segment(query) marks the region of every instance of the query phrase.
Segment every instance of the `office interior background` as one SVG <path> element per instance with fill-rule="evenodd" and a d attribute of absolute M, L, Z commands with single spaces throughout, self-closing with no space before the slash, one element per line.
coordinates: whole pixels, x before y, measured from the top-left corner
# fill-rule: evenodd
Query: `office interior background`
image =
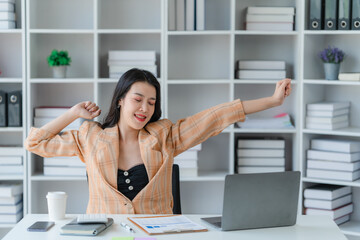
<path fill-rule="evenodd" d="M 179 0 L 14 0 L 16 19 L 16 29 L 0 29 L 0 90 L 6 92 L 21 91 L 22 126 L 12 127 L 0 127 L 0 156 L 22 156 L 22 174 L 0 173 L 0 183 L 14 182 L 23 184 L 23 213 L 47 213 L 46 194 L 50 191 L 64 191 L 68 193 L 67 213 L 85 213 L 88 199 L 88 184 L 85 176 L 49 176 L 44 173 L 44 159 L 24 150 L 23 143 L 33 123 L 35 108 L 42 106 L 72 106 L 81 101 L 89 100 L 97 103 L 104 113 L 96 120 L 101 121 L 108 109 L 113 90 L 118 79 L 109 72 L 109 51 L 154 51 L 156 58 L 156 74 L 161 85 L 163 118 L 168 118 L 174 122 L 217 104 L 237 99 L 248 100 L 272 95 L 277 79 L 237 79 L 238 60 L 285 61 L 286 76 L 292 79 L 292 93 L 282 106 L 251 115 L 252 119 L 269 118 L 286 113 L 290 116 L 293 127 L 287 128 L 239 128 L 237 124 L 228 127 L 220 134 L 204 142 L 197 153 L 196 174 L 181 176 L 181 203 L 183 213 L 222 213 L 223 186 L 225 175 L 237 173 L 237 142 L 239 138 L 281 138 L 285 140 L 285 170 L 300 170 L 302 174 L 299 208 L 299 215 L 303 212 L 303 189 L 321 183 L 351 187 L 354 206 L 350 221 L 339 226 L 350 239 L 360 239 L 360 204 L 360 183 L 356 181 L 344 181 L 307 177 L 306 155 L 311 139 L 321 137 L 335 139 L 360 140 L 360 126 L 359 81 L 325 80 L 323 65 L 318 55 L 320 51 L 329 46 L 335 46 L 344 51 L 346 55 L 339 72 L 360 72 L 360 30 L 311 30 L 309 26 L 311 0 L 203 0 L 203 23 L 187 24 L 195 21 L 197 15 L 190 16 L 188 8 L 183 9 L 187 17 L 179 18 Z M 350 101 L 349 127 L 331 130 L 306 129 L 306 104 L 322 101 Z M 290 7 L 295 9 L 293 28 L 291 31 L 246 30 L 247 8 L 253 6 L 280 7 Z M 72 60 L 65 78 L 54 78 L 46 60 L 53 49 L 67 50 Z M 5 233 L 16 224 L 2 223 L 0 227 L 0 233 Z"/>

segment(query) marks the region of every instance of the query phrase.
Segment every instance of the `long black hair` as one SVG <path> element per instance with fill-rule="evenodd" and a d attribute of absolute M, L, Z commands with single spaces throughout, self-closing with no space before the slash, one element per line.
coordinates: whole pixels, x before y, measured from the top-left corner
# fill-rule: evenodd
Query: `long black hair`
<path fill-rule="evenodd" d="M 145 82 L 155 87 L 156 91 L 156 99 L 154 112 L 149 122 L 154 122 L 160 119 L 161 115 L 160 89 L 160 85 L 158 81 L 154 75 L 148 71 L 135 68 L 132 68 L 123 74 L 119 80 L 114 91 L 113 96 L 111 102 L 110 108 L 107 115 L 104 119 L 102 126 L 103 129 L 115 126 L 118 122 L 120 118 L 120 109 L 118 106 L 119 100 L 123 99 L 130 89 L 132 85 L 136 82 Z"/>

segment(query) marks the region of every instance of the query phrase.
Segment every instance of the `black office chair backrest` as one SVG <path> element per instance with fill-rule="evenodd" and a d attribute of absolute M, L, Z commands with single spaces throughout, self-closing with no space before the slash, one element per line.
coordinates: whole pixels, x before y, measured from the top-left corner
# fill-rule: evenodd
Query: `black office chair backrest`
<path fill-rule="evenodd" d="M 172 181 L 172 186 L 173 204 L 173 213 L 176 214 L 181 214 L 181 210 L 180 193 L 180 180 L 179 167 L 177 164 L 173 164 Z"/>

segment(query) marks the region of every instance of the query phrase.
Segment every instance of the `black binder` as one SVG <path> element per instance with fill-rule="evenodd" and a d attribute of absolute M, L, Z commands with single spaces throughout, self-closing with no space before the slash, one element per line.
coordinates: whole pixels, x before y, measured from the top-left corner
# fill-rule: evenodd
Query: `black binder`
<path fill-rule="evenodd" d="M 360 0 L 352 0 L 352 30 L 360 30 Z"/>
<path fill-rule="evenodd" d="M 341 30 L 350 30 L 351 22 L 351 0 L 339 0 L 338 11 L 338 29 Z"/>
<path fill-rule="evenodd" d="M 0 127 L 6 127 L 7 125 L 7 93 L 3 91 L 0 90 Z"/>
<path fill-rule="evenodd" d="M 14 91 L 8 93 L 8 126 L 14 127 L 18 127 L 22 126 L 22 96 L 21 91 Z"/>
<path fill-rule="evenodd" d="M 319 30 L 323 29 L 323 24 L 324 6 L 324 1 L 322 0 L 310 0 L 310 1 L 309 28 L 311 30 Z"/>
<path fill-rule="evenodd" d="M 337 28 L 337 16 L 338 10 L 337 12 L 338 1 L 336 0 L 325 0 L 324 20 L 324 29 L 327 30 L 336 30 Z"/>

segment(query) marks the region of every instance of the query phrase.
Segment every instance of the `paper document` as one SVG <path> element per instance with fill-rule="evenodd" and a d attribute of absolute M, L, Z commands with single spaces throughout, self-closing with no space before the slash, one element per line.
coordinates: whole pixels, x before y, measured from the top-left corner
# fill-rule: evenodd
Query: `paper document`
<path fill-rule="evenodd" d="M 158 234 L 182 232 L 188 232 L 207 231 L 206 228 L 192 221 L 186 217 L 182 215 L 171 215 L 167 216 L 163 216 L 141 217 L 129 217 L 128 219 L 149 234 Z"/>

